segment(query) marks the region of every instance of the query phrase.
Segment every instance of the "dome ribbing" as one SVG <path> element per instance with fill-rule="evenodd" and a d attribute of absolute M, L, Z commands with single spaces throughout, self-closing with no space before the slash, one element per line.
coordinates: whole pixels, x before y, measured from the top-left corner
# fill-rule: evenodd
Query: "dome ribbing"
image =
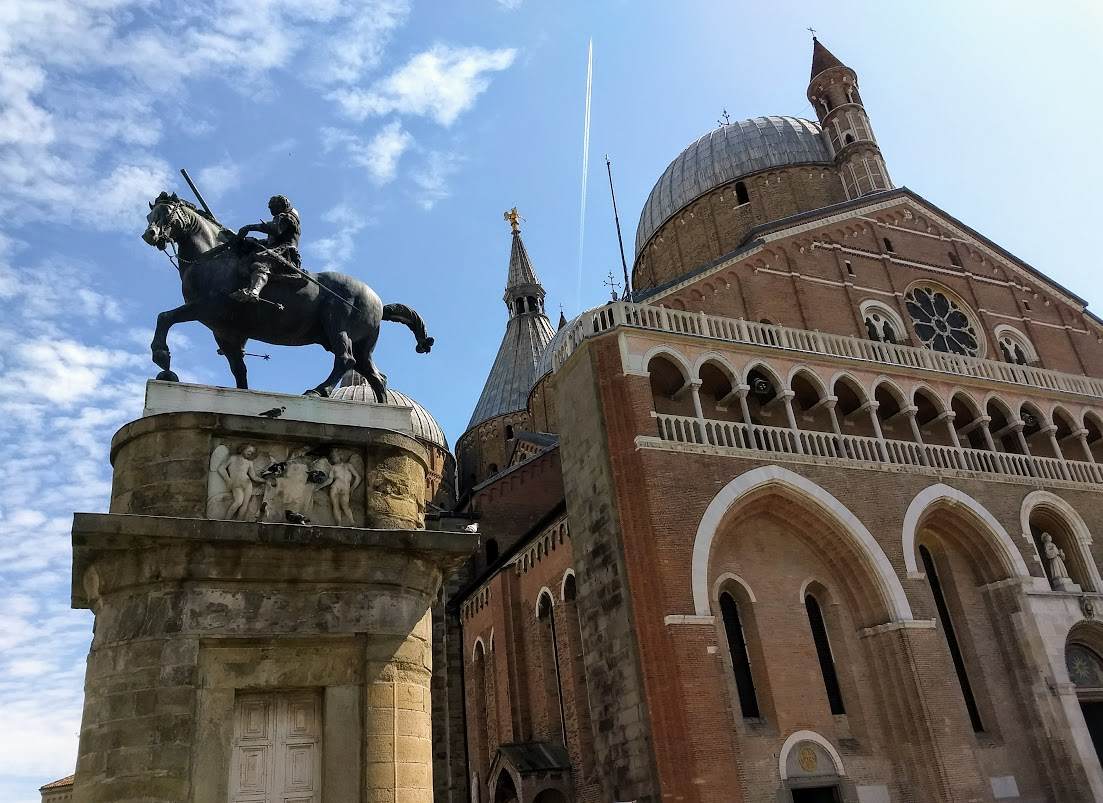
<path fill-rule="evenodd" d="M 807 163 L 831 164 L 832 160 L 823 141 L 819 124 L 805 119 L 783 116 L 769 116 L 749 119 L 718 127 L 687 147 L 666 169 L 653 188 L 642 210 L 636 234 L 635 251 L 637 256 L 655 232 L 681 209 L 711 190 L 740 178 L 766 169 Z"/>

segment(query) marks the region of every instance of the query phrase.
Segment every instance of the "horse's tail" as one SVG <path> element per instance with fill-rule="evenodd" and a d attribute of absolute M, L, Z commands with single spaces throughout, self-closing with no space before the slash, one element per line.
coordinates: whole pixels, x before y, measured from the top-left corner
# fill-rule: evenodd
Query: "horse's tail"
<path fill-rule="evenodd" d="M 402 323 L 412 331 L 417 340 L 416 353 L 429 353 L 435 341 L 427 333 L 425 323 L 419 314 L 411 308 L 402 304 L 387 304 L 383 306 L 382 315 L 382 320 Z"/>

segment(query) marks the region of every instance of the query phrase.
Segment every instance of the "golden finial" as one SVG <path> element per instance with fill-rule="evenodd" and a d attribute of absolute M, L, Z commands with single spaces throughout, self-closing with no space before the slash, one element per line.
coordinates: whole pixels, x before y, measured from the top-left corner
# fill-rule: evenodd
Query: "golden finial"
<path fill-rule="evenodd" d="M 519 213 L 517 207 L 514 207 L 503 214 L 503 218 L 510 223 L 513 233 L 519 233 L 520 229 L 519 222 L 523 219 Z"/>

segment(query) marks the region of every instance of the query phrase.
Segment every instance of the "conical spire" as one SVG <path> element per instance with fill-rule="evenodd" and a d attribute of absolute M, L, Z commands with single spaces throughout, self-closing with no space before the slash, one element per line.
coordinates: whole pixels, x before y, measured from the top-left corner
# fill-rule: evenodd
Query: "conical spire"
<path fill-rule="evenodd" d="M 539 281 L 535 273 L 518 229 L 513 232 L 511 253 L 506 288 L 507 296 L 516 290 L 523 288 L 527 289 L 534 286 L 539 287 Z"/>
<path fill-rule="evenodd" d="M 520 217 L 515 208 L 504 214 L 512 229 L 512 244 L 504 299 L 511 314 L 498 352 L 468 426 L 468 429 L 492 418 L 526 408 L 528 395 L 536 379 L 536 366 L 554 332 L 544 312 L 544 289 L 540 284 L 521 238 L 519 224 Z"/>
<path fill-rule="evenodd" d="M 813 51 L 810 81 L 823 71 L 836 66 L 846 66 L 836 57 L 813 36 Z"/>
<path fill-rule="evenodd" d="M 519 223 L 522 218 L 515 207 L 504 214 L 504 218 L 510 223 L 512 231 L 512 244 L 506 285 L 503 298 L 512 315 L 533 311 L 543 312 L 544 291 L 535 272 L 521 236 Z"/>

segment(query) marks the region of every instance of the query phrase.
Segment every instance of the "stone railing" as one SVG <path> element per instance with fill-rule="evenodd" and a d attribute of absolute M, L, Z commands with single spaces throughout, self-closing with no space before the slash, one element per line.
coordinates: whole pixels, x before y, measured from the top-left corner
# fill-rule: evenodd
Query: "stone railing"
<path fill-rule="evenodd" d="M 614 302 L 586 314 L 571 324 L 553 355 L 553 366 L 556 370 L 585 339 L 621 326 L 700 337 L 731 343 L 744 344 L 816 355 L 934 371 L 954 375 L 1028 386 L 1103 399 L 1103 380 L 1085 376 L 1002 362 L 868 340 L 855 337 L 799 329 L 626 302 Z"/>
<path fill-rule="evenodd" d="M 657 421 L 659 438 L 665 441 L 778 454 L 798 455 L 945 470 L 957 470 L 1022 478 L 1096 484 L 1103 483 L 1103 466 L 1096 463 L 929 444 L 827 432 L 801 430 L 675 415 L 653 413 Z"/>

